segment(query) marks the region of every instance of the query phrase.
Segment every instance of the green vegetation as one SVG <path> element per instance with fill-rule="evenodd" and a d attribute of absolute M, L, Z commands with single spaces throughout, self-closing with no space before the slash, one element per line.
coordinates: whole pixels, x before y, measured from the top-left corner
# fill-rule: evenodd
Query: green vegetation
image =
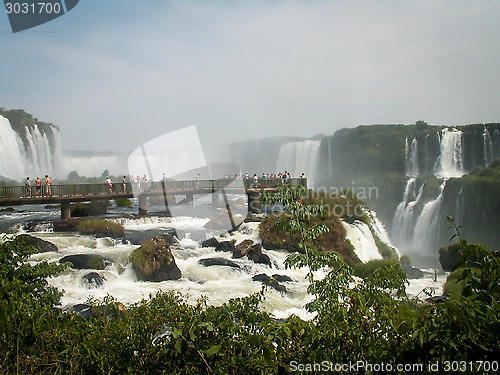
<path fill-rule="evenodd" d="M 305 266 L 309 268 L 310 292 L 315 298 L 306 308 L 318 315 L 312 320 L 304 321 L 295 316 L 280 320 L 274 319 L 260 307 L 266 292 L 228 301 L 220 306 L 208 306 L 204 297 L 195 305 L 188 304 L 182 296 L 171 292 L 159 292 L 149 300 L 125 306 L 109 297 L 101 301 L 90 301 L 98 312 L 87 320 L 71 312 L 64 312 L 56 307 L 60 294 L 48 286 L 46 276 L 61 271 L 61 267 L 45 263 L 33 266 L 25 261 L 32 251 L 10 241 L 3 241 L 0 248 L 0 373 L 21 373 L 113 374 L 134 373 L 280 374 L 292 372 L 292 363 L 314 364 L 327 360 L 333 363 L 363 362 L 392 364 L 422 364 L 423 373 L 431 373 L 426 364 L 439 362 L 440 368 L 448 361 L 496 361 L 500 338 L 498 287 L 499 267 L 488 252 L 470 246 L 460 237 L 464 255 L 473 252 L 482 273 L 481 278 L 472 273 L 462 272 L 463 289 L 461 298 L 435 304 L 424 304 L 408 298 L 405 292 L 406 279 L 399 265 L 390 261 L 378 262 L 377 267 L 362 274 L 363 279 L 353 282 L 353 269 L 339 261 L 337 254 L 321 254 L 305 247 L 307 253 L 290 256 L 286 263 L 288 267 Z M 308 213 L 298 206 L 291 204 L 288 217 L 279 223 L 305 239 L 309 240 L 326 229 L 307 220 Z M 326 270 L 326 277 L 318 280 L 312 273 L 320 268 Z M 473 265 L 466 260 L 464 270 Z"/>
<path fill-rule="evenodd" d="M 458 291 L 462 297 L 471 297 L 489 303 L 494 300 L 500 300 L 500 263 L 493 252 L 481 244 L 469 244 L 461 235 L 460 231 L 461 227 L 457 226 L 451 217 L 446 217 L 457 233 L 451 239 L 458 237 L 460 246 L 455 245 L 456 251 L 460 256 L 454 267 L 454 272 L 451 273 L 446 286 L 446 292 L 451 296 L 457 297 Z"/>
<path fill-rule="evenodd" d="M 102 215 L 107 213 L 107 210 L 110 204 L 108 200 L 103 200 L 87 203 L 79 202 L 71 204 L 70 211 L 72 217 L 85 217 L 89 216 Z"/>
<path fill-rule="evenodd" d="M 130 199 L 126 198 L 118 198 L 114 200 L 116 205 L 120 207 L 131 207 L 132 203 Z"/>
<path fill-rule="evenodd" d="M 124 236 L 125 232 L 124 227 L 120 224 L 112 222 L 107 220 L 100 219 L 98 220 L 94 219 L 90 219 L 78 223 L 76 230 L 82 234 L 93 234 L 103 236 L 120 237 Z"/>

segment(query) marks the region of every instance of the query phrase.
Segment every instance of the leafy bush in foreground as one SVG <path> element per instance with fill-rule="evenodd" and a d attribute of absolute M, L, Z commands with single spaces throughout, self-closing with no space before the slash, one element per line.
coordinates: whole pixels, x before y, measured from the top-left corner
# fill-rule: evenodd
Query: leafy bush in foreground
<path fill-rule="evenodd" d="M 337 254 L 320 254 L 314 251 L 294 255 L 287 260 L 287 266 L 309 266 L 310 291 L 314 300 L 306 307 L 317 316 L 308 322 L 294 316 L 281 320 L 275 319 L 259 307 L 265 292 L 231 300 L 221 306 L 209 306 L 203 298 L 195 305 L 188 304 L 181 295 L 170 292 L 160 292 L 150 298 L 130 306 L 124 306 L 110 297 L 92 303 L 100 305 L 99 313 L 86 320 L 75 314 L 57 308 L 59 293 L 47 286 L 46 277 L 62 269 L 46 263 L 33 266 L 25 262 L 31 251 L 6 240 L 0 248 L 0 373 L 17 373 L 122 374 L 128 373 L 217 374 L 279 374 L 292 372 L 292 363 L 312 364 L 324 361 L 341 364 L 355 361 L 392 364 L 422 364 L 423 373 L 431 372 L 426 364 L 438 362 L 442 368 L 444 361 L 498 361 L 497 353 L 500 343 L 499 302 L 495 291 L 498 286 L 498 265 L 486 255 L 474 254 L 488 280 L 487 291 L 480 290 L 475 276 L 465 272 L 462 276 L 465 286 L 461 299 L 432 304 L 424 303 L 408 298 L 405 292 L 406 278 L 398 264 L 386 261 L 360 279 L 353 280 L 351 267 L 339 261 Z M 327 273 L 325 278 L 317 279 L 313 272 L 321 268 Z M 476 251 L 473 247 L 462 251 Z"/>

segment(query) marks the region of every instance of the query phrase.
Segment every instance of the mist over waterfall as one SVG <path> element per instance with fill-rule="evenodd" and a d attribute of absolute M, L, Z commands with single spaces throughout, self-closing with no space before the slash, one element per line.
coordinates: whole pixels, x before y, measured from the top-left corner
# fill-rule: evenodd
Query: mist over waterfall
<path fill-rule="evenodd" d="M 444 128 L 440 134 L 440 148 L 439 165 L 435 176 L 442 178 L 460 177 L 464 175 L 463 162 L 463 132 L 455 129 Z"/>
<path fill-rule="evenodd" d="M 33 178 L 37 176 L 43 177 L 46 173 L 52 176 L 61 174 L 62 160 L 62 155 L 61 144 L 58 129 L 53 126 L 47 126 L 42 129 L 36 124 L 25 128 L 25 134 L 20 135 L 14 131 L 8 119 L 0 115 L 0 142 L 2 146 L 0 150 L 0 175 L 13 179 L 19 180 L 29 176 Z"/>
<path fill-rule="evenodd" d="M 277 161 L 276 171 L 281 172 L 288 171 L 294 177 L 298 177 L 301 173 L 305 173 L 305 177 L 308 178 L 308 187 L 314 187 L 317 176 L 317 171 L 319 159 L 319 153 L 321 141 L 319 140 L 303 140 L 305 141 L 289 142 L 283 145 L 280 150 Z"/>

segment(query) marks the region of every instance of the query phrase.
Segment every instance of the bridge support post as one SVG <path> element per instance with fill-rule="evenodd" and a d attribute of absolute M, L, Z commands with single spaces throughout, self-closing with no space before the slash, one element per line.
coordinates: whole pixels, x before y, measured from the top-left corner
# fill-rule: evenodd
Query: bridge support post
<path fill-rule="evenodd" d="M 61 219 L 69 219 L 71 216 L 70 206 L 70 202 L 68 201 L 63 201 L 65 202 L 61 202 Z"/>
<path fill-rule="evenodd" d="M 250 213 L 259 214 L 261 213 L 261 196 L 260 192 L 257 191 L 247 192 L 248 196 L 248 210 Z"/>
<path fill-rule="evenodd" d="M 147 214 L 148 206 L 148 199 L 147 195 L 142 194 L 140 195 L 139 196 L 139 215 L 145 215 Z"/>
<path fill-rule="evenodd" d="M 218 207 L 219 203 L 220 195 L 219 191 L 216 191 L 212 193 L 212 206 L 214 207 Z"/>
<path fill-rule="evenodd" d="M 186 204 L 191 205 L 193 205 L 194 195 L 193 193 L 186 193 Z"/>

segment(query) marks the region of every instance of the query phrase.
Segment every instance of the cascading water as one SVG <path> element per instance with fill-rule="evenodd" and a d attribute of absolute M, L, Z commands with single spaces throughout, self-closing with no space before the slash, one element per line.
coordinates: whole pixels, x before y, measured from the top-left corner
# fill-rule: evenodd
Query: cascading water
<path fill-rule="evenodd" d="M 393 228 L 392 233 L 395 243 L 399 246 L 403 247 L 412 241 L 414 222 L 415 207 L 420 201 L 422 196 L 425 183 L 420 186 L 417 194 L 416 187 L 416 180 L 412 178 L 408 180 L 404 195 L 403 200 L 398 206 L 393 221 Z"/>
<path fill-rule="evenodd" d="M 405 144 L 405 151 L 406 159 L 405 157 L 406 175 L 408 177 L 416 177 L 419 175 L 418 156 L 418 142 L 415 136 L 411 142 L 411 146 L 409 143 L 409 139 L 406 137 Z"/>
<path fill-rule="evenodd" d="M 485 168 L 487 166 L 493 161 L 494 157 L 493 143 L 492 138 L 489 131 L 487 127 L 485 125 L 483 132 L 483 142 L 484 160 L 484 164 Z"/>
<path fill-rule="evenodd" d="M 282 172 L 287 171 L 291 173 L 292 177 L 298 177 L 301 173 L 305 173 L 306 178 L 308 178 L 308 187 L 315 187 L 316 172 L 319 156 L 320 145 L 321 141 L 319 140 L 304 140 L 306 141 L 290 142 L 283 145 L 280 150 L 277 161 L 277 171 Z"/>
<path fill-rule="evenodd" d="M 354 252 L 361 262 L 365 263 L 371 260 L 382 259 L 382 257 L 379 251 L 372 233 L 368 225 L 360 221 L 356 221 L 352 224 L 341 221 L 346 231 L 346 238 L 350 241 L 354 248 Z"/>
<path fill-rule="evenodd" d="M 429 254 L 437 248 L 437 240 L 439 228 L 440 210 L 443 195 L 447 180 L 445 179 L 440 186 L 440 192 L 436 199 L 425 204 L 415 226 L 413 241 L 413 252 L 421 254 Z"/>
<path fill-rule="evenodd" d="M 441 131 L 440 142 L 440 148 L 439 165 L 436 174 L 437 177 L 443 178 L 460 177 L 464 175 L 463 164 L 463 132 L 455 129 L 446 128 Z"/>
<path fill-rule="evenodd" d="M 21 179 L 29 175 L 33 177 L 37 175 L 41 177 L 46 174 L 53 175 L 61 172 L 61 164 L 62 156 L 59 135 L 57 128 L 53 127 L 48 127 L 43 130 L 36 124 L 26 128 L 24 136 L 25 144 L 21 138 L 13 129 L 9 121 L 4 117 L 0 115 L 0 143 L 2 146 L 0 150 L 0 175 L 14 179 Z"/>
<path fill-rule="evenodd" d="M 25 156 L 23 150 L 23 145 L 21 140 L 17 134 L 12 128 L 9 121 L 4 117 L 0 115 L 0 176 L 2 176 L 14 179 L 22 179 L 25 174 L 24 166 L 25 160 Z"/>

